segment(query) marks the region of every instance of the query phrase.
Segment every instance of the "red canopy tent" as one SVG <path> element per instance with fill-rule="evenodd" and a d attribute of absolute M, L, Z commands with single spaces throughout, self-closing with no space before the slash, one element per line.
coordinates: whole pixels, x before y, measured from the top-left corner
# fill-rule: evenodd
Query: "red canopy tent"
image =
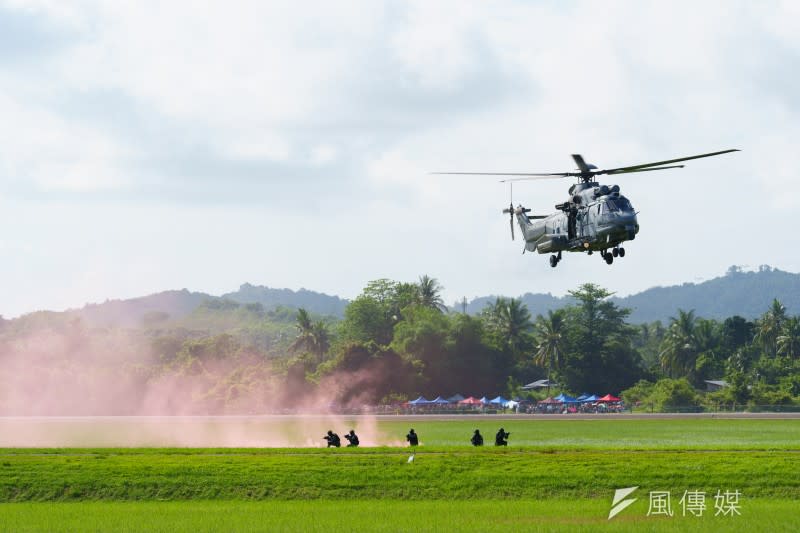
<path fill-rule="evenodd" d="M 548 397 L 544 400 L 542 400 L 537 403 L 539 404 L 558 404 L 563 403 L 551 397 Z"/>
<path fill-rule="evenodd" d="M 463 405 L 479 405 L 483 403 L 479 400 L 471 396 L 467 398 L 458 402 L 458 404 Z"/>
<path fill-rule="evenodd" d="M 621 401 L 621 399 L 610 394 L 608 394 L 596 400 L 599 402 L 617 402 Z"/>

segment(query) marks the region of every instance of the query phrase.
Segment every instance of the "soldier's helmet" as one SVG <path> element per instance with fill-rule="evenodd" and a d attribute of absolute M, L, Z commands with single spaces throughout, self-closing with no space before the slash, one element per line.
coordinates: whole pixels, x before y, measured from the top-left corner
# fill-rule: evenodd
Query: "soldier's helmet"
<path fill-rule="evenodd" d="M 333 433 L 332 430 L 328 430 L 327 434 L 330 435 L 334 434 Z"/>

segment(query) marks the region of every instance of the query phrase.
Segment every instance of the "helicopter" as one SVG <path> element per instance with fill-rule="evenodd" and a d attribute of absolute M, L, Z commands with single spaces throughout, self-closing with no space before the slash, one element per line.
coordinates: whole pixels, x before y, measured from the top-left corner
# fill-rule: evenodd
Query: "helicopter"
<path fill-rule="evenodd" d="M 596 250 L 607 264 L 611 265 L 616 257 L 625 257 L 625 248 L 621 246 L 623 242 L 634 240 L 640 229 L 636 212 L 628 199 L 620 193 L 619 185 L 601 185 L 594 177 L 602 175 L 614 175 L 672 169 L 685 167 L 674 163 L 740 151 L 736 148 L 721 151 L 655 162 L 601 170 L 595 165 L 586 163 L 581 155 L 573 153 L 572 157 L 577 167 L 577 172 L 541 173 L 463 172 L 437 172 L 433 174 L 508 176 L 501 183 L 509 183 L 511 198 L 509 207 L 503 210 L 503 214 L 509 214 L 512 240 L 514 239 L 514 220 L 515 216 L 525 242 L 523 250 L 542 254 L 550 254 L 550 266 L 555 268 L 562 259 L 562 252 L 584 252 L 591 256 Z M 557 212 L 547 215 L 533 215 L 530 208 L 513 205 L 513 182 L 526 180 L 557 179 L 566 177 L 577 177 L 577 182 L 570 187 L 568 200 L 556 205 Z"/>

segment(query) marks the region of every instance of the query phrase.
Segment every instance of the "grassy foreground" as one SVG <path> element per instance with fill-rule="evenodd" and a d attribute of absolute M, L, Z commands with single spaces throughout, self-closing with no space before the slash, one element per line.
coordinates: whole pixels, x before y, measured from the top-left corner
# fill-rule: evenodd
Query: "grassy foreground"
<path fill-rule="evenodd" d="M 490 445 L 496 432 L 501 426 L 511 433 L 509 444 L 561 450 L 570 449 L 620 450 L 625 449 L 675 450 L 744 449 L 771 449 L 800 450 L 800 419 L 714 419 L 706 418 L 684 419 L 604 419 L 599 414 L 597 419 L 550 419 L 546 418 L 493 420 L 485 418 L 445 421 L 419 421 L 381 420 L 378 426 L 381 432 L 402 438 L 411 426 L 420 434 L 422 444 L 453 446 L 467 445 L 475 428 L 480 429 Z"/>
<path fill-rule="evenodd" d="M 368 447 L 357 449 L 275 448 L 0 448 L 0 531 L 329 531 L 342 529 L 369 531 L 669 531 L 798 531 L 800 521 L 800 420 L 502 420 L 474 419 L 461 421 L 382 420 L 370 427 L 377 438 L 395 439 L 413 425 L 424 442 L 409 463 L 411 449 L 398 447 Z M 319 428 L 361 425 L 364 419 L 299 421 L 281 418 L 257 422 L 259 432 L 283 432 L 301 440 L 322 434 Z M 500 424 L 512 432 L 511 447 L 474 449 L 464 442 L 476 426 L 489 438 Z M 714 517 L 714 496 L 718 490 L 739 491 L 741 516 Z M 685 490 L 707 492 L 707 510 L 702 517 L 682 516 L 679 501 Z M 649 491 L 671 492 L 673 517 L 647 517 Z M 615 489 L 638 486 L 635 502 L 611 521 L 607 519 Z M 210 435 L 230 422 L 211 421 Z M 96 431 L 108 429 L 100 423 Z"/>
<path fill-rule="evenodd" d="M 217 501 L 167 502 L 135 502 L 25 503 L 0 506 L 0 531 L 31 531 L 68 532 L 77 531 L 145 531 L 162 532 L 250 531 L 307 532 L 354 531 L 388 532 L 401 531 L 433 532 L 537 531 L 564 531 L 573 533 L 645 531 L 658 532 L 705 532 L 709 531 L 790 532 L 797 531 L 797 502 L 786 500 L 742 500 L 740 516 L 714 516 L 714 505 L 700 517 L 682 515 L 676 504 L 673 517 L 647 517 L 647 501 L 639 500 L 609 522 L 607 518 L 610 501 L 594 499 L 561 500 L 551 499 L 543 501 L 520 500 L 488 501 L 408 501 L 386 500 L 332 501 L 327 500 L 301 501 L 225 502 Z"/>
<path fill-rule="evenodd" d="M 11 450 L 0 458 L 0 502 L 95 500 L 295 499 L 474 499 L 610 498 L 616 488 L 639 486 L 644 490 L 740 490 L 747 498 L 774 497 L 800 499 L 800 453 L 792 451 L 540 451 L 523 448 L 497 449 L 493 447 L 481 449 L 434 447 L 418 450 L 410 464 L 408 449 L 250 450 Z"/>
<path fill-rule="evenodd" d="M 751 449 L 800 449 L 800 419 L 718 419 L 703 418 L 681 419 L 608 419 L 600 415 L 591 420 L 547 418 L 462 416 L 454 420 L 439 420 L 428 418 L 385 417 L 287 416 L 256 417 L 98 417 L 11 419 L 0 417 L 0 447 L 77 447 L 100 448 L 125 447 L 322 447 L 324 432 L 331 428 L 341 434 L 353 427 L 368 446 L 402 446 L 409 428 L 414 426 L 425 446 L 467 446 L 474 429 L 479 428 L 489 443 L 500 426 L 511 432 L 510 444 L 517 446 L 562 449 Z"/>

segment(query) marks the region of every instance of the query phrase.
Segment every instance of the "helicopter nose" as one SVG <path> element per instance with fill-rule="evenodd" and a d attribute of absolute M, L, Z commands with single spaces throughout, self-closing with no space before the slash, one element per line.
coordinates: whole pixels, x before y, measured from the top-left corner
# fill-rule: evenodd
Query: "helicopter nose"
<path fill-rule="evenodd" d="M 635 213 L 627 213 L 623 214 L 619 214 L 615 221 L 613 232 L 618 235 L 626 235 L 627 240 L 633 240 L 638 232 L 639 228 L 636 215 Z"/>

